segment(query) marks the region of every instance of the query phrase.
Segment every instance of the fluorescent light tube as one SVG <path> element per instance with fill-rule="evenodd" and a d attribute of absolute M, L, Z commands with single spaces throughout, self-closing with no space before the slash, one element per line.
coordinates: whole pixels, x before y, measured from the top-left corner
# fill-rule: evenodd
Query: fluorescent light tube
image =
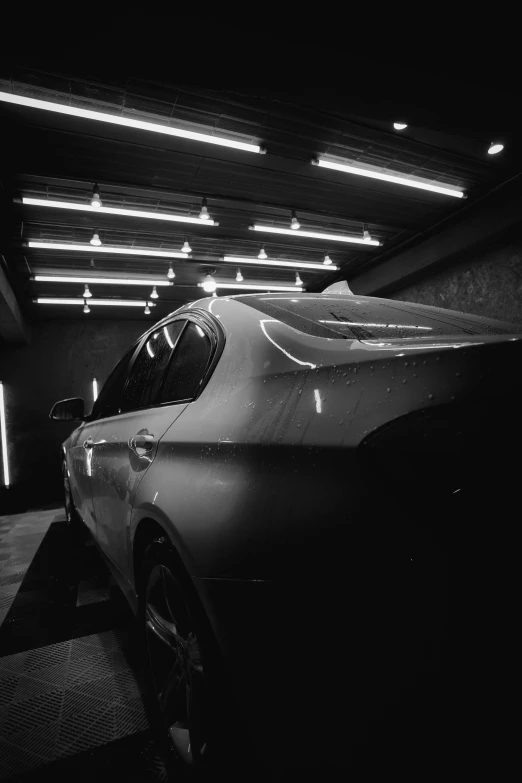
<path fill-rule="evenodd" d="M 42 282 L 80 283 L 95 284 L 110 284 L 133 285 L 142 285 L 171 286 L 174 284 L 167 280 L 149 278 L 139 279 L 117 278 L 67 276 L 36 274 L 33 278 L 35 281 Z"/>
<path fill-rule="evenodd" d="M 220 288 L 258 290 L 274 291 L 278 290 L 283 291 L 291 291 L 296 292 L 303 291 L 303 289 L 294 285 L 290 286 L 278 285 L 272 285 L 236 283 L 230 282 L 232 283 L 216 283 L 216 288 Z M 203 287 L 203 283 L 198 283 L 198 287 Z"/>
<path fill-rule="evenodd" d="M 428 183 L 419 181 L 396 175 L 388 174 L 358 167 L 347 164 L 343 164 L 320 159 L 321 160 L 312 160 L 312 164 L 322 167 L 371 178 L 385 181 L 442 194 L 459 198 L 463 198 L 465 195 L 463 191 L 457 190 L 446 186 L 442 186 L 435 183 Z"/>
<path fill-rule="evenodd" d="M 311 263 L 295 261 L 279 260 L 259 260 L 258 258 L 242 257 L 230 256 L 226 255 L 222 258 L 225 262 L 236 263 L 249 263 L 264 266 L 271 265 L 269 266 L 289 267 L 303 269 L 324 269 L 324 263 Z M 332 264 L 328 266 L 329 270 L 338 270 L 337 266 Z"/>
<path fill-rule="evenodd" d="M 102 213 L 143 218 L 185 223 L 210 226 L 220 224 L 210 219 L 204 219 L 193 217 L 174 215 L 163 213 L 129 209 L 124 208 L 100 207 L 95 208 L 90 205 L 71 202 L 67 202 L 35 198 L 23 197 L 21 201 L 25 204 L 90 212 Z"/>
<path fill-rule="evenodd" d="M 96 401 L 98 394 L 98 386 L 96 378 L 93 378 L 92 384 L 93 388 L 93 401 Z"/>
<path fill-rule="evenodd" d="M 250 227 L 251 230 L 280 234 L 290 235 L 294 237 L 299 236 L 311 238 L 315 238 L 324 240 L 339 241 L 359 244 L 379 246 L 381 243 L 375 240 L 366 241 L 361 237 L 350 237 L 345 235 L 341 235 L 309 231 L 287 229 L 265 226 L 256 224 Z"/>
<path fill-rule="evenodd" d="M 79 251 L 93 253 L 102 253 L 145 256 L 167 257 L 188 259 L 188 254 L 180 252 L 170 251 L 159 251 L 146 249 L 113 247 L 105 245 L 98 247 L 93 246 L 89 244 L 70 244 L 51 242 L 47 242 L 29 241 L 27 246 L 35 248 L 55 249 L 73 251 Z"/>
<path fill-rule="evenodd" d="M 29 107 L 92 120 L 183 138 L 260 154 L 266 152 L 258 145 L 237 141 L 218 136 L 170 127 L 166 125 L 123 117 L 119 115 L 90 110 L 14 94 L 10 93 L 0 92 L 0 100 L 12 104 Z"/>
<path fill-rule="evenodd" d="M 96 299 L 93 298 L 88 301 L 89 306 L 95 305 L 108 306 L 137 306 L 135 307 L 155 306 L 155 303 L 148 301 L 122 300 Z M 32 301 L 41 304 L 85 305 L 83 299 L 56 298 L 50 297 L 48 298 L 44 297 L 35 299 Z"/>
<path fill-rule="evenodd" d="M 0 380 L 0 431 L 2 454 L 4 487 L 8 488 L 10 484 L 10 480 L 8 460 L 7 443 L 4 394 L 3 384 Z"/>

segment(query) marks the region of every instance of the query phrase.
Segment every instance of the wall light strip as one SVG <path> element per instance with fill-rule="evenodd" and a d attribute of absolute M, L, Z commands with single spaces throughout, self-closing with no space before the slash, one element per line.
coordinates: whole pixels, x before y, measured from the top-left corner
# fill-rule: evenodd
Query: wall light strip
<path fill-rule="evenodd" d="M 4 389 L 3 384 L 0 380 L 0 432 L 2 453 L 3 475 L 4 486 L 8 488 L 10 484 L 10 480 L 8 460 L 7 443 L 6 421 L 5 414 Z"/>
<path fill-rule="evenodd" d="M 32 279 L 38 282 L 82 283 L 93 284 L 141 285 L 172 286 L 172 282 L 163 279 L 147 278 L 139 279 L 117 278 L 94 277 L 84 276 L 63 276 L 55 275 L 35 274 Z"/>
<path fill-rule="evenodd" d="M 270 266 L 289 267 L 303 269 L 322 269 L 328 271 L 333 270 L 337 270 L 339 267 L 333 264 L 327 265 L 320 263 L 313 263 L 285 260 L 260 260 L 256 258 L 230 256 L 226 255 L 222 258 L 225 262 L 246 264 L 254 264 L 262 266 Z"/>
<path fill-rule="evenodd" d="M 251 230 L 279 234 L 289 235 L 295 237 L 302 237 L 315 238 L 323 240 L 338 241 L 367 245 L 380 246 L 380 242 L 376 240 L 372 240 L 368 241 L 363 239 L 363 237 L 352 237 L 348 236 L 310 231 L 296 230 L 265 226 L 256 224 L 250 227 Z"/>
<path fill-rule="evenodd" d="M 106 306 L 134 306 L 138 307 L 155 306 L 155 303 L 148 301 L 124 300 L 97 299 L 92 298 L 88 300 L 89 306 L 95 305 Z M 74 305 L 84 305 L 84 299 L 55 298 L 51 297 L 36 298 L 33 301 L 39 304 L 51 304 Z"/>
<path fill-rule="evenodd" d="M 217 288 L 258 290 L 267 291 L 275 291 L 277 290 L 284 291 L 303 292 L 304 288 L 297 286 L 272 285 L 235 283 L 230 283 L 216 283 Z M 203 283 L 198 283 L 198 287 L 203 287 Z"/>
<path fill-rule="evenodd" d="M 419 181 L 396 175 L 382 173 L 350 165 L 319 159 L 321 160 L 312 160 L 312 164 L 322 167 L 375 179 L 425 190 L 459 198 L 463 198 L 466 194 L 462 191 L 445 186 L 438 185 L 434 183 L 428 183 Z"/>
<path fill-rule="evenodd" d="M 88 204 L 82 204 L 71 202 L 66 202 L 44 199 L 23 197 L 21 201 L 25 204 L 82 211 L 99 214 L 101 213 L 159 220 L 194 224 L 206 226 L 220 225 L 211 219 L 202 219 L 194 217 L 188 217 L 171 214 L 121 208 L 104 207 L 104 206 L 95 208 Z"/>
<path fill-rule="evenodd" d="M 180 252 L 151 250 L 144 248 L 128 248 L 114 247 L 103 245 L 98 247 L 90 244 L 70 244 L 51 242 L 28 241 L 28 247 L 60 250 L 77 251 L 93 253 L 99 253 L 128 255 L 149 256 L 178 258 L 187 259 L 189 254 Z"/>
<path fill-rule="evenodd" d="M 0 92 L 0 101 L 17 105 L 24 106 L 97 121 L 183 138 L 260 154 L 266 152 L 258 145 L 237 141 L 218 136 L 182 129 L 136 119 L 126 118 L 118 115 L 95 111 L 9 93 Z"/>

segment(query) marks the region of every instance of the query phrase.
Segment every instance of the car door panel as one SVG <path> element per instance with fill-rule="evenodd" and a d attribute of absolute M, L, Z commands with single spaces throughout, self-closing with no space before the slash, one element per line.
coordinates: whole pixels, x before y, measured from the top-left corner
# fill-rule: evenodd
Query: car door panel
<path fill-rule="evenodd" d="M 130 560 L 128 535 L 130 516 L 135 495 L 140 482 L 154 460 L 159 440 L 184 409 L 187 404 L 178 404 L 125 413 L 104 421 L 98 433 L 92 459 L 92 480 L 93 502 L 96 521 L 96 537 L 102 550 L 126 577 L 130 578 Z"/>

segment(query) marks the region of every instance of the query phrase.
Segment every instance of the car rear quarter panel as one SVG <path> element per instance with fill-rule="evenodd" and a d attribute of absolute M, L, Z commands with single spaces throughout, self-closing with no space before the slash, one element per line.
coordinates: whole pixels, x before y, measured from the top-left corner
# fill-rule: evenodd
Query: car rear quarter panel
<path fill-rule="evenodd" d="M 442 339 L 435 344 L 403 341 L 374 344 L 306 336 L 233 300 L 209 300 L 226 331 L 226 345 L 218 366 L 203 393 L 166 432 L 159 445 L 156 461 L 139 486 L 130 536 L 143 516 L 154 518 L 168 529 L 190 573 L 199 577 L 268 578 L 308 568 L 314 549 L 322 566 L 331 569 L 346 543 L 346 533 L 364 525 L 368 489 L 356 458 L 356 448 L 366 434 L 387 421 L 410 412 L 475 393 L 477 386 L 495 382 L 487 380 L 481 348 L 485 343 L 498 344 L 498 338 Z M 378 476 L 371 491 L 378 493 Z"/>

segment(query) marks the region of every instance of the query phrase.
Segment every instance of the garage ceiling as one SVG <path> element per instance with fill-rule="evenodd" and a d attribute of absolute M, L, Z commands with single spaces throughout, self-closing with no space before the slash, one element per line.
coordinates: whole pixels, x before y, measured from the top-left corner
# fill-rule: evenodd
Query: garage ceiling
<path fill-rule="evenodd" d="M 230 80 L 218 87 L 210 77 L 206 86 L 196 86 L 186 71 L 181 82 L 154 74 L 139 77 L 67 61 L 20 62 L 20 56 L 0 73 L 0 91 L 256 144 L 267 150 L 261 155 L 196 141 L 0 102 L 0 117 L 9 149 L 2 180 L 10 237 L 4 257 L 6 272 L 24 310 L 31 320 L 46 317 L 79 318 L 82 310 L 63 306 L 40 306 L 32 301 L 39 296 L 81 298 L 84 285 L 35 282 L 34 274 L 60 274 L 128 277 L 153 276 L 165 279 L 170 260 L 176 273 L 174 286 L 162 288 L 151 318 L 156 319 L 203 294 L 199 284 L 207 268 L 214 268 L 216 280 L 235 282 L 237 265 L 222 262 L 224 255 L 256 257 L 263 242 L 268 258 L 321 264 L 326 253 L 340 269 L 298 270 L 306 290 L 321 290 L 336 279 L 349 278 L 379 263 L 441 221 L 458 219 L 459 213 L 518 172 L 519 160 L 508 143 L 500 156 L 486 154 L 494 130 L 489 118 L 469 129 L 460 107 L 451 126 L 451 103 L 435 126 L 429 99 L 414 101 L 398 94 L 395 114 L 388 81 L 382 97 L 374 88 L 343 91 L 315 84 L 266 87 Z M 204 196 L 215 227 L 21 204 L 24 197 L 89 205 L 94 183 L 98 183 L 103 206 L 198 217 Z M 357 166 L 441 184 L 465 191 L 466 200 L 314 166 L 310 160 L 325 157 L 347 161 Z M 294 209 L 303 230 L 362 238 L 364 224 L 379 247 L 249 230 L 251 224 L 287 228 Z M 240 264 L 245 283 L 294 285 L 295 269 Z M 179 251 L 187 238 L 193 251 L 186 260 L 103 253 L 103 246 Z M 95 231 L 103 241 L 101 252 L 90 253 L 28 247 L 30 241 L 88 244 Z M 100 298 L 149 298 L 150 287 L 128 287 L 91 285 L 93 296 Z M 139 309 L 110 307 L 112 318 L 146 318 Z M 408 129 L 398 132 L 392 124 L 407 114 Z M 93 308 L 89 317 L 107 317 L 108 308 Z M 507 140 L 505 128 L 499 120 L 500 137 Z M 238 293 L 230 288 L 217 293 Z"/>

